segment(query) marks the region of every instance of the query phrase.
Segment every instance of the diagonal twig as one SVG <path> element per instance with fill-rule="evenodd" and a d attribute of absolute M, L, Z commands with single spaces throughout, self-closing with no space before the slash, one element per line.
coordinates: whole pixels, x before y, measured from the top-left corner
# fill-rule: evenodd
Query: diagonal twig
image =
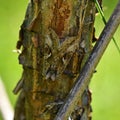
<path fill-rule="evenodd" d="M 119 1 L 119 2 L 116 7 L 116 8 L 110 18 L 104 29 L 101 34 L 99 38 L 99 39 L 94 47 L 92 52 L 83 68 L 74 86 L 70 92 L 65 102 L 58 112 L 54 120 L 67 120 L 75 106 L 79 100 L 79 99 L 82 95 L 84 91 L 88 85 L 95 69 L 103 54 L 111 39 L 116 30 L 120 23 L 120 0 Z"/>

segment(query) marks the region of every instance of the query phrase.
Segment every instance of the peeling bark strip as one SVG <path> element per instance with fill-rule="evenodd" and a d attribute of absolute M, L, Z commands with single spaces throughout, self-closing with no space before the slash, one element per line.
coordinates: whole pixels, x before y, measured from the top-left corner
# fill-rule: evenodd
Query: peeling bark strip
<path fill-rule="evenodd" d="M 19 40 L 17 45 L 17 49 L 21 49 L 20 48 L 22 44 L 22 52 L 19 56 L 19 62 L 23 67 L 23 74 L 21 79 L 23 80 L 22 93 L 20 93 L 25 95 L 20 95 L 19 99 L 16 106 L 15 115 L 15 120 L 53 120 L 55 117 L 59 109 L 64 102 L 66 97 L 71 89 L 78 76 L 80 71 L 86 60 L 88 56 L 91 51 L 91 46 L 93 34 L 93 29 L 95 13 L 95 6 L 93 0 L 35 0 L 31 0 L 28 6 L 24 22 L 21 26 L 20 35 Z M 91 105 L 90 107 L 91 99 L 91 94 L 87 87 L 83 94 L 73 112 L 69 117 L 73 120 L 91 120 Z"/>

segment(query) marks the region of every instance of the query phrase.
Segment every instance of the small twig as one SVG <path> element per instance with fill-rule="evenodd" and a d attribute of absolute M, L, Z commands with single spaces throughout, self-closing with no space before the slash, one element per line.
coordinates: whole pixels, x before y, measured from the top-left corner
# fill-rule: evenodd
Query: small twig
<path fill-rule="evenodd" d="M 13 91 L 14 94 L 16 94 L 22 89 L 24 80 L 22 79 L 20 79 L 15 87 Z"/>
<path fill-rule="evenodd" d="M 98 41 L 97 42 L 90 56 L 82 70 L 79 77 L 78 78 L 74 86 L 70 92 L 68 97 L 67 98 L 65 102 L 59 111 L 54 120 L 67 120 L 70 115 L 78 102 L 80 97 L 81 97 L 84 91 L 88 85 L 95 69 L 103 54 L 111 39 L 117 28 L 120 23 L 120 0 L 117 6 L 109 20 L 101 34 Z"/>

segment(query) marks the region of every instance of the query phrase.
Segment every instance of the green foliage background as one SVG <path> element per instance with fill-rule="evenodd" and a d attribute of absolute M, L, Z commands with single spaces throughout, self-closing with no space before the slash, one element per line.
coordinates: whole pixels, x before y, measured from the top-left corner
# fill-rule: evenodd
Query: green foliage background
<path fill-rule="evenodd" d="M 15 86 L 17 82 L 20 78 L 22 73 L 22 68 L 19 64 L 17 59 L 18 55 L 17 53 L 13 53 L 12 50 L 15 49 L 16 43 L 18 39 L 18 34 L 20 26 L 24 18 L 25 13 L 28 1 L 29 0 L 17 0 L 19 1 L 13 0 L 0 0 L 0 75 L 4 83 L 9 97 L 12 105 L 14 106 L 15 105 L 16 97 L 17 96 L 13 95 L 12 91 Z M 119 120 L 120 118 L 120 66 L 120 62 L 119 64 L 120 59 L 120 55 L 117 50 L 112 40 L 109 45 L 98 66 L 96 69 L 98 71 L 94 75 L 91 82 L 91 90 L 93 91 L 92 95 L 93 99 L 92 98 L 93 114 L 93 120 L 107 120 L 105 119 L 112 120 Z M 118 1 L 119 0 L 103 0 L 103 7 L 105 15 L 105 16 L 108 20 L 114 8 Z M 104 26 L 102 21 L 100 15 L 97 15 L 95 24 L 96 30 L 96 36 L 98 37 L 100 33 Z M 115 34 L 115 39 L 117 40 L 119 47 L 120 45 L 120 39 L 119 35 L 120 31 L 120 27 Z"/>

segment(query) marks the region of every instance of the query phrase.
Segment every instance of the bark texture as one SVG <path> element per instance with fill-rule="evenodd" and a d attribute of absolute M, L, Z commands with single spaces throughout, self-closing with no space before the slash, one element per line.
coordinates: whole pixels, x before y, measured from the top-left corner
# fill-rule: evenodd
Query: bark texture
<path fill-rule="evenodd" d="M 21 79 L 19 83 L 19 90 L 22 86 L 21 92 L 15 109 L 15 115 L 14 120 L 53 120 L 62 104 L 63 104 L 66 97 L 70 91 L 83 66 L 91 51 L 92 47 L 92 41 L 94 29 L 95 7 L 93 0 L 32 0 L 28 5 L 24 22 L 21 26 L 19 40 L 17 44 L 17 50 L 22 46 L 22 52 L 19 56 L 19 62 L 23 67 L 23 73 Z M 69 119 L 76 120 L 91 120 L 91 108 L 90 104 L 91 100 L 91 93 L 87 87 L 77 105 L 71 114 L 70 113 Z"/>

